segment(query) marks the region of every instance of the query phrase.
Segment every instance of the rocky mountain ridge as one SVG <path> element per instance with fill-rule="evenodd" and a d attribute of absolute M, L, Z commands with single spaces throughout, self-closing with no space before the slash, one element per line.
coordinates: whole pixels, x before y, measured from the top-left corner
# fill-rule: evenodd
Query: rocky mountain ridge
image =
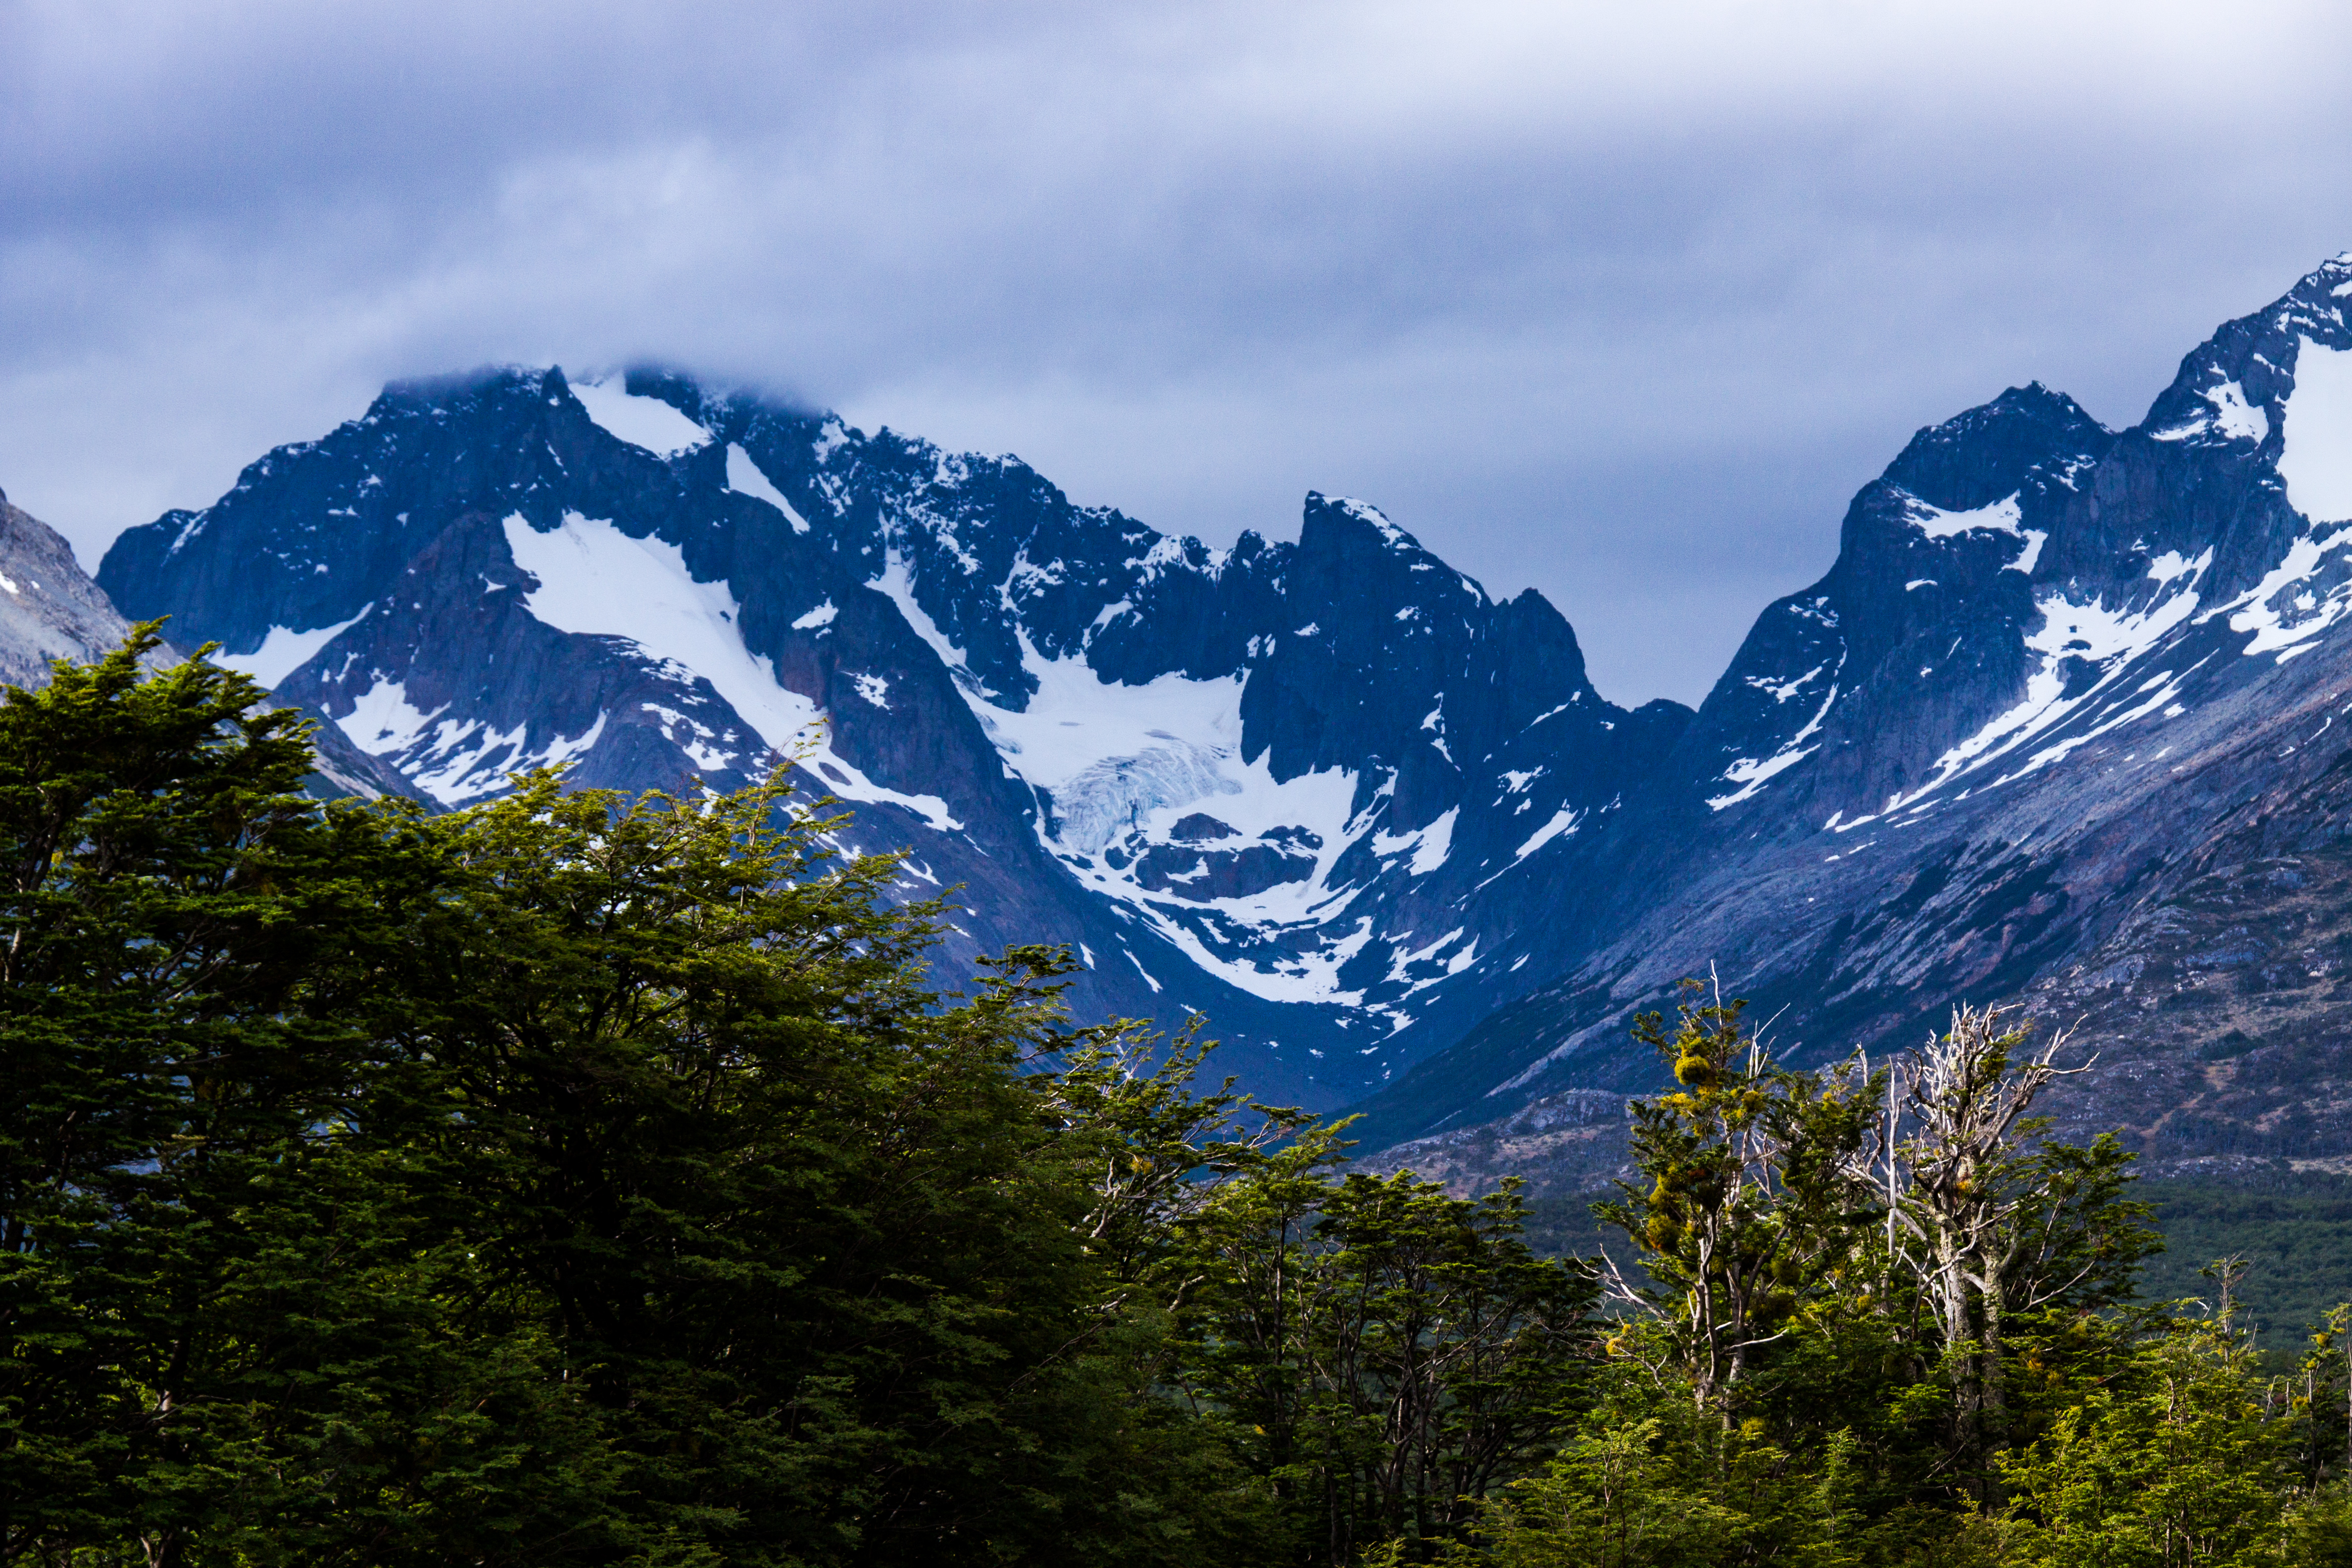
<path fill-rule="evenodd" d="M 1569 625 L 1536 594 L 1498 604 L 1368 504 L 1310 494 L 1295 544 L 1246 534 L 1227 552 L 1159 533 L 1114 511 L 1079 508 L 1016 458 L 950 455 L 920 441 L 647 372 L 575 385 L 561 370 L 509 369 L 389 387 L 362 419 L 257 461 L 219 502 L 125 532 L 107 555 L 99 580 L 134 614 L 165 613 L 449 805 L 485 797 L 520 768 L 566 763 L 583 785 L 732 788 L 792 755 L 804 787 L 853 806 L 852 842 L 908 850 L 908 891 L 960 888 L 958 955 L 1040 935 L 1070 942 L 1091 967 L 1074 1001 L 1092 1015 L 1207 1011 L 1230 1044 L 1223 1062 L 1265 1094 L 1328 1107 L 1366 1092 L 1404 1064 L 1389 1041 L 1447 994 L 1466 1023 L 1528 958 L 1514 942 L 1513 889 L 1544 853 L 1619 812 L 1627 788 L 1654 773 L 1689 715 L 1671 703 L 1625 712 L 1593 691 Z"/>
<path fill-rule="evenodd" d="M 1705 704 L 1616 709 L 1591 688 L 1570 627 L 1537 595 L 1496 602 L 1370 504 L 1310 494 L 1295 544 L 1248 534 L 1223 552 L 1068 500 L 1018 458 L 969 456 L 665 372 L 574 381 L 557 369 L 506 369 L 389 387 L 362 418 L 257 461 L 226 497 L 121 535 L 99 580 L 133 615 L 170 613 L 445 805 L 483 798 L 519 767 L 564 762 L 583 784 L 730 787 L 794 754 L 802 781 L 852 805 L 854 842 L 908 848 L 908 890 L 959 887 L 959 956 L 1011 939 L 1067 939 L 1091 966 L 1076 1001 L 1087 1013 L 1210 1014 L 1234 1071 L 1269 1098 L 1361 1106 L 1368 1138 L 1474 1182 L 1517 1167 L 1570 1184 L 1615 1157 L 1605 1102 L 1653 1078 L 1623 1031 L 1694 972 L 1752 998 L 1801 1060 L 1905 1043 L 1962 996 L 2078 1015 L 2112 1065 L 2084 1106 L 2171 1160 L 2352 1157 L 2352 1127 L 2281 1110 L 2292 1085 L 2334 1084 L 2339 1005 L 2324 898 L 2340 846 L 2352 589 L 2352 258 L 2338 258 L 2197 348 L 2138 426 L 2109 431 L 2061 393 L 2028 384 L 1919 434 L 1848 509 L 1832 571 L 1767 609 Z"/>
<path fill-rule="evenodd" d="M 121 646 L 131 626 L 95 582 L 81 568 L 66 539 L 14 504 L 0 490 L 0 684 L 36 689 L 48 681 L 53 659 L 89 662 Z M 314 731 L 317 768 L 310 782 L 313 793 L 322 796 L 415 795 L 406 780 L 351 743 L 331 725 L 319 721 Z M 184 656 L 168 645 L 152 658 L 158 666 Z"/>
<path fill-rule="evenodd" d="M 2111 434 L 2046 388 L 2024 387 L 1920 436 L 1848 510 L 1838 563 L 1820 583 L 1768 608 L 1668 761 L 1675 782 L 1615 839 L 1616 860 L 1541 913 L 1569 930 L 1561 974 L 1494 1014 L 1370 1102 L 1369 1127 L 1397 1161 L 1445 1161 L 1579 1089 L 1632 1087 L 1656 1071 L 1624 1044 L 1630 1015 L 1665 1004 L 1677 978 L 1710 971 L 1757 1006 L 1800 1060 L 1909 1045 L 1957 1000 L 2024 1000 L 2049 1027 L 2074 1025 L 2105 1062 L 2063 1113 L 2078 1130 L 2120 1127 L 2161 1161 L 2340 1158 L 2352 1152 L 2338 1068 L 2352 1029 L 2326 916 L 2312 897 L 2344 848 L 2347 751 L 2334 726 L 2352 695 L 2352 652 L 2340 629 L 2352 598 L 2352 255 L 2194 349 L 2138 426 Z M 1570 1189 L 1611 1162 L 1604 1138 L 1584 1161 L 1551 1160 L 1544 1180 Z M 2225 1094 L 2207 1053 L 2234 1030 L 2241 1041 Z"/>

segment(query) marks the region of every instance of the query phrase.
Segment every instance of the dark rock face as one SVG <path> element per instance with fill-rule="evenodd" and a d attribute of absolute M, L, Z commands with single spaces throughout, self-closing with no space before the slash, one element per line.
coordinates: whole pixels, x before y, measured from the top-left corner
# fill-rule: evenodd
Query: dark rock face
<path fill-rule="evenodd" d="M 2333 910 L 2352 868 L 2352 258 L 2338 258 L 2195 350 L 2139 426 L 2109 432 L 2062 394 L 2029 384 L 1920 434 L 1852 502 L 1830 573 L 1767 609 L 1700 710 L 1602 702 L 1567 623 L 1537 595 L 1496 603 L 1370 505 L 1310 493 L 1295 545 L 1248 534 L 1223 552 L 1068 500 L 1016 458 L 978 458 L 664 373 L 575 386 L 558 370 L 505 370 L 387 388 L 363 418 L 257 462 L 219 502 L 124 534 L 100 579 L 132 614 L 173 613 L 445 805 L 486 798 L 520 767 L 567 761 L 583 784 L 732 787 L 793 756 L 803 783 L 854 809 L 848 842 L 906 850 L 909 894 L 957 887 L 953 960 L 1011 940 L 1067 940 L 1091 966 L 1072 1001 L 1087 1016 L 1206 1011 L 1234 1049 L 1220 1062 L 1269 1099 L 1362 1106 L 1366 1137 L 1468 1186 L 1514 1170 L 1558 1191 L 1599 1179 L 1622 1155 L 1621 1095 L 1656 1079 L 1624 1026 L 1710 966 L 1801 1062 L 1907 1044 L 1959 1001 L 2015 999 L 2084 1026 L 2107 1063 L 2066 1117 L 2126 1129 L 2161 1159 L 2352 1158 L 2352 1125 L 2336 1110 L 2352 1031 Z"/>
<path fill-rule="evenodd" d="M 1328 1106 L 1375 1087 L 1404 1064 L 1389 1038 L 1445 994 L 1465 1025 L 1524 969 L 1511 893 L 1534 865 L 1621 811 L 1627 788 L 1655 774 L 1689 712 L 1667 703 L 1628 714 L 1593 692 L 1568 624 L 1533 594 L 1498 605 L 1369 505 L 1310 494 L 1296 545 L 1249 535 L 1223 552 L 1069 500 L 1017 458 L 949 455 L 923 442 L 656 374 L 575 387 L 559 370 L 504 370 L 389 387 L 362 419 L 258 460 L 216 504 L 124 533 L 100 577 L 136 614 L 163 613 L 333 720 L 345 738 L 449 806 L 489 796 L 521 768 L 566 763 L 581 785 L 735 788 L 795 754 L 802 784 L 854 809 L 850 842 L 907 850 L 909 895 L 959 888 L 953 960 L 1015 940 L 1068 941 L 1092 966 L 1073 1003 L 1089 1015 L 1208 1011 L 1231 1047 L 1222 1063 L 1269 1096 Z"/>
<path fill-rule="evenodd" d="M 1372 1137 L 1433 1139 L 1428 1157 L 1461 1162 L 1481 1126 L 1575 1089 L 1644 1085 L 1657 1071 L 1624 1037 L 1632 1013 L 1669 1005 L 1675 979 L 1714 967 L 1727 992 L 1749 996 L 1801 1061 L 1909 1045 L 1956 1002 L 2021 998 L 2103 1052 L 2103 1068 L 2073 1092 L 2069 1123 L 2122 1128 L 2163 1161 L 2316 1150 L 2332 1136 L 2252 1097 L 2253 1070 L 2220 1071 L 2204 1054 L 2232 1027 L 2255 1043 L 2241 1054 L 2330 1104 L 2342 1094 L 2328 1042 L 2352 1026 L 2335 996 L 2328 921 L 2313 893 L 2352 823 L 2342 786 L 2352 654 L 2339 624 L 2352 606 L 2352 256 L 2200 345 L 2138 426 L 2111 435 L 2045 388 L 2021 388 L 1918 437 L 1848 511 L 1838 563 L 1820 584 L 1769 608 L 1668 761 L 1669 782 L 1591 868 L 1589 894 L 1552 893 L 1546 916 L 1568 929 L 1553 979 L 1503 1006 L 1370 1102 Z M 2264 977 L 2199 1023 L 2217 972 Z M 1605 1149 L 1554 1173 L 1574 1183 L 1606 1167 Z"/>
<path fill-rule="evenodd" d="M 12 505 L 0 492 L 0 683 L 35 689 L 48 682 L 53 658 L 89 662 L 121 646 L 131 627 L 96 583 L 81 570 L 68 542 L 45 524 Z M 356 747 L 331 726 L 320 722 L 316 731 L 317 767 L 310 786 L 320 797 L 356 795 L 371 799 L 392 794 L 421 799 L 407 781 Z"/>
<path fill-rule="evenodd" d="M 1193 847 L 1191 842 L 1181 841 L 1165 844 L 1139 846 L 1134 873 L 1137 883 L 1148 889 L 1198 901 L 1254 896 L 1286 883 L 1310 881 L 1318 861 L 1313 851 L 1257 843 L 1236 847 Z"/>

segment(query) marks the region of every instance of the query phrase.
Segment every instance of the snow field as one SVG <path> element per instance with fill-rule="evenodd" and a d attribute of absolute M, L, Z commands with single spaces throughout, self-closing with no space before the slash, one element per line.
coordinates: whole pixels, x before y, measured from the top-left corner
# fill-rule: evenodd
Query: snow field
<path fill-rule="evenodd" d="M 2283 410 L 2284 441 L 2277 470 L 2286 484 L 2289 503 L 2314 523 L 2352 521 L 2352 351 L 2336 350 L 2303 338 L 2294 364 L 2294 387 Z"/>
<path fill-rule="evenodd" d="M 366 616 L 372 605 L 341 622 L 321 627 L 301 630 L 281 626 L 271 626 L 259 647 L 250 654 L 237 655 L 215 651 L 211 661 L 221 667 L 242 671 L 267 688 L 274 688 L 337 637 Z"/>
<path fill-rule="evenodd" d="M 594 423 L 622 440 L 665 457 L 701 444 L 710 438 L 708 431 L 661 399 L 633 395 L 625 392 L 624 374 L 615 372 L 591 381 L 572 381 L 570 388 Z"/>

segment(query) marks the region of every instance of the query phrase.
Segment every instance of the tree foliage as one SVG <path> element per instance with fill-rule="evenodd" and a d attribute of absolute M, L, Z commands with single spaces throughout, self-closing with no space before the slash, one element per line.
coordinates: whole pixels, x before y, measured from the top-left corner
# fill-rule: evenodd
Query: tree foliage
<path fill-rule="evenodd" d="M 1620 1271 L 1612 1279 L 1618 1300 L 1648 1315 L 1664 1331 L 1661 1342 L 1696 1404 L 1728 1424 L 1760 1360 L 1789 1335 L 1808 1295 L 1847 1263 L 1859 1229 L 1872 1218 L 1869 1186 L 1852 1168 L 1883 1087 L 1874 1080 L 1854 1086 L 1843 1072 L 1823 1081 L 1782 1068 L 1741 1022 L 1742 1004 L 1698 1000 L 1693 981 L 1671 1036 L 1656 1013 L 1638 1017 L 1633 1032 L 1669 1065 L 1680 1089 L 1633 1104 L 1632 1156 L 1646 1184 L 1620 1183 L 1623 1199 L 1595 1211 L 1635 1244 L 1651 1285 L 1633 1287 Z"/>
<path fill-rule="evenodd" d="M 547 774 L 466 813 L 305 798 L 306 742 L 247 678 L 194 661 L 151 677 L 151 629 L 118 654 L 0 702 L 0 1543 L 9 1563 L 893 1563 L 1324 1562 L 1397 1532 L 1440 1536 L 1543 1449 L 1579 1371 L 1584 1279 L 1520 1244 L 1509 1199 L 1471 1205 L 1414 1182 L 1334 1181 L 1338 1135 L 1303 1114 L 1194 1087 L 1208 1043 L 1066 1018 L 1059 948 L 1015 948 L 948 991 L 930 973 L 938 907 L 900 900 L 896 859 L 835 854 L 837 819 L 789 799 L 782 782 L 707 800 L 568 789 Z M 1278 1321 L 1261 1365 L 1246 1336 L 1266 1310 Z M 1281 1258 L 1270 1307 L 1252 1269 Z"/>
<path fill-rule="evenodd" d="M 2251 1564 L 2336 1561 L 2352 1547 L 2342 1500 L 2342 1321 L 2319 1334 L 2295 1381 L 2263 1372 L 2230 1304 L 2228 1269 L 2216 1276 L 2218 1307 L 2133 1308 L 2135 1269 L 2155 1243 L 2131 1190 L 2128 1155 L 2109 1137 L 2080 1148 L 2050 1142 L 2029 1109 L 2063 1075 L 2056 1039 L 2035 1052 L 1993 1012 L 1960 1008 L 1949 1030 L 1874 1075 L 1857 1059 L 1812 1075 L 1781 1070 L 1746 1032 L 1736 1005 L 1692 1000 L 1673 1034 L 1650 1016 L 1636 1030 L 1671 1062 L 1679 1089 L 1633 1106 L 1634 1182 L 1598 1211 L 1633 1244 L 1646 1288 L 1619 1290 L 1628 1308 L 1592 1409 L 1545 1471 L 1503 1489 L 1456 1559 L 1500 1565 L 1607 1564 Z"/>
<path fill-rule="evenodd" d="M 1562 1262 L 1530 1247 L 1517 1187 L 1465 1197 L 1411 1174 L 1349 1172 L 1346 1129 L 1209 1080 L 1210 1040 L 1066 1016 L 1061 948 L 1017 947 L 954 977 L 934 969 L 940 907 L 908 899 L 896 859 L 836 852 L 837 818 L 772 782 L 731 796 L 619 796 L 540 775 L 467 812 L 307 798 L 305 736 L 245 678 L 199 661 L 152 673 L 151 627 L 117 654 L 0 702 L 0 1557 L 38 1565 L 1140 1564 L 1339 1568 L 1339 1564 L 2231 1564 L 2352 1563 L 2352 1304 L 2316 1325 L 2299 1362 L 2257 1356 L 2224 1265 L 2203 1303 L 2133 1304 L 2150 1236 L 2123 1147 L 2050 1142 L 2035 1101 L 2072 1070 L 1993 1013 L 1968 1009 L 1915 1054 L 1804 1072 L 1780 1062 L 1717 993 L 1638 1023 L 1673 1086 L 1631 1105 L 1632 1176 L 1600 1211 L 1614 1257 Z"/>

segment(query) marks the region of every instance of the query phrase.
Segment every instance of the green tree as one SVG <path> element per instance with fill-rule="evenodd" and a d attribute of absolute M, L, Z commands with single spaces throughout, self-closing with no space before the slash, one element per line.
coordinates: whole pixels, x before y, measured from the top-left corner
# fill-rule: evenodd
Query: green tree
<path fill-rule="evenodd" d="M 1066 1016 L 1065 951 L 1016 947 L 951 991 L 932 972 L 937 907 L 897 902 L 898 861 L 835 853 L 839 821 L 770 783 L 729 797 L 625 796 L 526 777 L 505 800 L 438 818 L 405 804 L 310 801 L 304 734 L 243 678 L 200 662 L 152 675 L 152 627 L 116 655 L 0 702 L 0 1559 L 13 1565 L 646 1564 L 2234 1564 L 2352 1562 L 2341 1467 L 2348 1398 L 2340 1311 L 2291 1376 L 2259 1374 L 2223 1279 L 2218 1313 L 2166 1318 L 2130 1301 L 2150 1235 L 2120 1145 L 2050 1143 L 2032 1103 L 2060 1069 L 1980 1011 L 1884 1077 L 1780 1068 L 1719 997 L 1638 1025 L 1677 1083 L 1633 1105 L 1635 1181 L 1598 1210 L 1638 1251 L 1640 1275 L 1607 1268 L 1619 1318 L 1595 1321 L 1596 1269 L 1537 1257 L 1516 1185 L 1472 1200 L 1412 1176 L 1345 1173 L 1345 1128 L 1206 1082 L 1210 1040 Z"/>
<path fill-rule="evenodd" d="M 1648 1568 L 1654 1564 L 1706 1564 L 1737 1552 L 1753 1531 L 1740 1513 L 1718 1501 L 1711 1485 L 1699 1488 L 1682 1462 L 1682 1445 L 1669 1443 L 1662 1432 L 1663 1419 L 1653 1417 L 1614 1425 L 1574 1440 L 1543 1474 L 1514 1483 L 1482 1521 L 1479 1559 L 1501 1568 Z M 1713 1482 L 1717 1468 L 1709 1466 L 1704 1480 Z"/>
<path fill-rule="evenodd" d="M 2045 1141 L 2048 1121 L 2028 1112 L 2049 1086 L 2091 1069 L 2055 1065 L 2067 1037 L 2062 1033 L 2028 1056 L 2026 1030 L 2004 1026 L 2001 1010 L 1956 1006 L 1949 1028 L 1893 1064 L 1897 1089 L 1857 1167 L 1874 1172 L 1885 1205 L 1884 1246 L 1874 1262 L 1884 1306 L 1908 1305 L 1916 1319 L 1899 1332 L 1916 1349 L 1915 1378 L 1932 1366 L 1947 1387 L 1945 1467 L 1987 1509 L 1997 1505 L 1999 1479 L 1991 1458 L 2019 1436 L 2011 1394 L 2063 1379 L 2061 1369 L 2084 1344 L 2084 1316 L 2129 1300 L 2141 1262 L 2158 1244 L 2145 1222 L 2149 1210 L 2130 1196 L 2132 1155 L 2108 1135 L 2081 1148 Z"/>
<path fill-rule="evenodd" d="M 386 1063 L 355 1017 L 368 1010 L 383 964 L 440 884 L 412 814 L 323 809 L 299 794 L 310 752 L 290 714 L 262 710 L 250 679 L 194 661 L 152 678 L 141 664 L 158 639 L 146 626 L 93 667 L 59 664 L 47 688 L 0 699 L 0 1532 L 10 1558 L 100 1543 L 161 1565 L 191 1560 L 204 1540 L 297 1551 L 308 1524 L 342 1502 L 315 1484 L 322 1457 L 351 1422 L 364 1423 L 385 1379 L 458 1384 L 430 1297 L 439 1255 L 396 1201 L 403 1164 L 353 1138 L 386 1082 Z"/>
<path fill-rule="evenodd" d="M 930 1563 L 1239 1560 L 1223 1521 L 1246 1518 L 1253 1481 L 1150 1384 L 1166 1323 L 1136 1307 L 1099 1231 L 1096 1159 L 1130 1131 L 1134 1093 L 1057 1079 L 1052 1063 L 1119 1034 L 1066 1026 L 1055 950 L 1016 950 L 961 996 L 929 987 L 930 908 L 888 903 L 895 861 L 833 856 L 834 819 L 793 805 L 780 784 L 697 804 L 565 789 L 541 775 L 496 805 L 450 816 L 300 796 L 308 746 L 247 679 L 198 662 L 146 678 L 152 632 L 115 657 L 0 702 L 0 847 L 8 868 L 0 1142 L 0 1515 L 8 1559 L 222 1563 Z"/>
<path fill-rule="evenodd" d="M 2347 1449 L 2352 1439 L 2352 1303 L 2341 1303 L 2328 1310 L 2322 1323 L 2312 1331 L 2293 1379 L 2297 1407 L 2306 1423 L 2301 1466 L 2307 1485 L 2315 1487 L 2330 1479 L 2343 1480 L 2352 1470 Z"/>
<path fill-rule="evenodd" d="M 526 1312 L 593 1405 L 622 1461 L 635 1540 L 692 1539 L 733 1563 L 1068 1561 L 1087 1542 L 1116 1541 L 1127 1517 L 1175 1552 L 1189 1530 L 1181 1494 L 1154 1510 L 1087 1473 L 1090 1458 L 1134 1468 L 1152 1452 L 1184 1471 L 1169 1430 L 1137 1438 L 1136 1386 L 1102 1358 L 1129 1329 L 1096 1221 L 1102 1195 L 1087 1180 L 1105 1135 L 1069 1120 L 1072 1089 L 1040 1069 L 1099 1036 L 1067 1032 L 1058 995 L 1066 954 L 1031 947 L 991 963 L 968 997 L 928 990 L 920 965 L 935 934 L 932 906 L 888 903 L 895 858 L 834 859 L 825 843 L 839 821 L 786 810 L 781 783 L 697 805 L 564 789 L 541 776 L 490 806 L 433 825 L 458 888 L 418 945 L 406 1018 L 398 1041 L 404 1058 L 431 1064 L 454 1110 L 433 1137 L 476 1206 L 465 1222 L 492 1300 Z M 1121 1541 L 1136 1561 L 1150 1561 L 1150 1541 Z"/>
<path fill-rule="evenodd" d="M 1747 1384 L 1769 1350 L 1786 1341 L 1807 1298 L 1845 1266 L 1860 1236 L 1874 1216 L 1871 1189 L 1854 1167 L 1882 1092 L 1879 1079 L 1855 1083 L 1847 1068 L 1816 1078 L 1780 1068 L 1741 1022 L 1742 1002 L 1699 1001 L 1691 981 L 1673 1034 L 1655 1013 L 1637 1018 L 1633 1034 L 1658 1052 L 1682 1087 L 1677 1091 L 1633 1102 L 1632 1162 L 1642 1181 L 1618 1184 L 1622 1199 L 1594 1205 L 1596 1215 L 1631 1239 L 1649 1283 L 1637 1285 L 1612 1268 L 1612 1294 L 1622 1305 L 1654 1319 L 1665 1331 L 1656 1342 L 1697 1405 L 1729 1426 Z M 1647 1342 L 1619 1336 L 1620 1349 Z"/>
<path fill-rule="evenodd" d="M 1990 1279 L 2004 1354 L 1987 1364 L 1978 1339 L 1948 1340 L 1919 1228 L 1934 1223 L 1933 1199 L 1913 1177 L 1935 1128 L 1920 1111 L 1916 1062 L 1881 1077 L 1854 1063 L 1813 1075 L 1781 1069 L 1746 1033 L 1738 1004 L 1692 996 L 1675 1029 L 1643 1017 L 1636 1033 L 1659 1051 L 1677 1088 L 1632 1104 L 1634 1181 L 1594 1211 L 1634 1245 L 1641 1272 L 1611 1270 L 1620 1316 L 1591 1405 L 1544 1474 L 1514 1483 L 1478 1517 L 1476 1559 L 1501 1563 L 1568 1562 L 1986 1564 L 2000 1561 L 2009 1516 L 1981 1510 L 1983 1451 L 1956 1438 L 1953 1409 L 1968 1357 L 2001 1380 L 2002 1434 L 2030 1440 L 2135 1361 L 2138 1320 L 2123 1308 L 2150 1239 L 2130 1194 L 2129 1154 L 2106 1139 L 2082 1149 L 2032 1142 L 2042 1124 L 2012 1113 L 1975 1143 L 1974 1163 L 1958 1173 L 1931 1162 L 1930 1178 L 1985 1204 L 1988 1217 L 1967 1270 Z M 1897 1106 L 1886 1102 L 1890 1077 L 1906 1087 Z"/>
<path fill-rule="evenodd" d="M 2286 1423 L 2266 1419 L 2269 1403 L 2252 1368 L 2251 1350 L 2225 1315 L 2210 1320 L 2178 1319 L 2134 1357 L 2113 1384 L 2093 1390 L 2058 1413 L 2049 1432 L 2030 1446 L 1999 1457 L 2001 1475 L 2013 1494 L 2007 1560 L 2026 1568 L 2189 1568 L 2279 1562 L 2292 1487 L 2292 1433 Z"/>
<path fill-rule="evenodd" d="M 1588 1273 L 1535 1255 L 1521 1238 L 1522 1204 L 1515 1185 L 1474 1203 L 1405 1173 L 1328 1180 L 1336 1129 L 1309 1129 L 1218 1193 L 1190 1228 L 1196 1289 L 1184 1311 L 1190 1339 L 1177 1374 L 1189 1399 L 1224 1421 L 1250 1470 L 1269 1481 L 1290 1522 L 1289 1550 L 1303 1563 L 1343 1564 L 1382 1541 L 1400 1542 L 1419 1559 L 1465 1529 L 1482 1496 L 1538 1465 L 1560 1437 L 1586 1381 L 1594 1286 Z"/>

